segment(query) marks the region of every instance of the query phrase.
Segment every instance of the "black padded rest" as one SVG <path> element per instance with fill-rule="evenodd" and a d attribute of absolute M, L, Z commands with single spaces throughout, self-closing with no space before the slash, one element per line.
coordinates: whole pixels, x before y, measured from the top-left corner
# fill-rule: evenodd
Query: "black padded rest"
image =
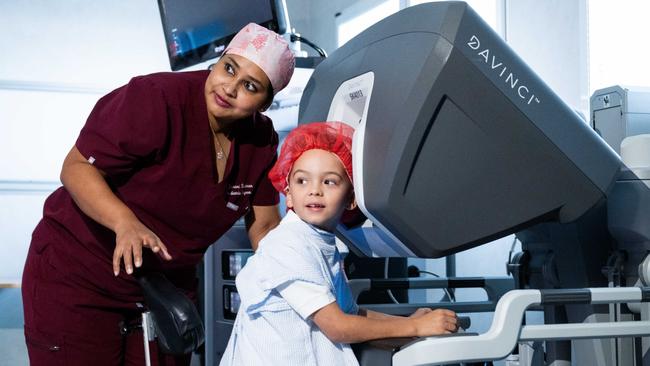
<path fill-rule="evenodd" d="M 405 347 L 425 339 L 417 337 L 406 337 L 404 338 L 390 338 L 374 340 L 362 343 L 352 344 L 352 348 L 358 361 L 361 366 L 391 366 L 393 354 Z M 469 328 L 471 322 L 469 317 L 463 316 L 458 317 L 460 328 L 465 329 Z M 453 333 L 436 336 L 434 337 L 454 337 L 478 335 L 475 333 Z"/>
<path fill-rule="evenodd" d="M 386 339 L 382 339 L 370 341 L 362 343 L 352 344 L 352 348 L 358 361 L 361 366 L 388 366 L 392 365 L 392 358 L 393 354 L 401 349 L 401 347 L 412 342 L 418 338 L 388 338 Z"/>
<path fill-rule="evenodd" d="M 191 353 L 203 344 L 205 335 L 202 321 L 194 303 L 163 275 L 159 273 L 149 273 L 137 277 L 143 290 L 146 306 L 152 314 L 159 347 L 164 353 L 178 355 Z"/>

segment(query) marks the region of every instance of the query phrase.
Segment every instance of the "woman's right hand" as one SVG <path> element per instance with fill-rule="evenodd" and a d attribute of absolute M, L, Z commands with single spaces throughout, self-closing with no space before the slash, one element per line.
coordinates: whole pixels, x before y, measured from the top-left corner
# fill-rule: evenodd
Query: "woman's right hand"
<path fill-rule="evenodd" d="M 166 247 L 152 231 L 140 222 L 128 206 L 118 198 L 109 186 L 105 178 L 107 174 L 90 163 L 74 145 L 64 160 L 61 176 L 62 183 L 80 209 L 91 218 L 100 224 L 112 230 L 116 235 L 116 246 L 114 251 L 112 263 L 115 276 L 119 274 L 121 261 L 124 261 L 125 269 L 128 274 L 133 273 L 133 265 L 140 267 L 142 263 L 142 247 L 146 247 L 159 254 L 164 260 L 172 260 Z"/>
<path fill-rule="evenodd" d="M 458 331 L 458 322 L 456 313 L 450 310 L 444 309 L 438 309 L 427 312 L 421 311 L 420 313 L 416 312 L 413 317 L 408 318 L 415 323 L 416 332 L 416 336 L 423 337 L 427 336 L 452 333 Z"/>
<path fill-rule="evenodd" d="M 133 266 L 138 267 L 142 266 L 142 247 L 148 248 L 159 255 L 164 259 L 170 261 L 172 258 L 163 242 L 158 237 L 155 233 L 154 233 L 137 219 L 132 219 L 116 225 L 115 229 L 116 237 L 116 245 L 113 256 L 113 271 L 115 276 L 119 275 L 121 261 L 123 260 L 126 271 L 129 275 L 133 273 Z"/>

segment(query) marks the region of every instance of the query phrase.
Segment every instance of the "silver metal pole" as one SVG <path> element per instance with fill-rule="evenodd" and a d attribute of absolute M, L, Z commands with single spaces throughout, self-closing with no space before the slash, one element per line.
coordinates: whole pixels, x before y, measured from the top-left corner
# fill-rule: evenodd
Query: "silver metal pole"
<path fill-rule="evenodd" d="M 144 347 L 145 359 L 145 366 L 151 366 L 149 342 L 154 339 L 155 335 L 154 336 L 153 325 L 150 312 L 143 312 L 142 315 L 142 323 Z"/>

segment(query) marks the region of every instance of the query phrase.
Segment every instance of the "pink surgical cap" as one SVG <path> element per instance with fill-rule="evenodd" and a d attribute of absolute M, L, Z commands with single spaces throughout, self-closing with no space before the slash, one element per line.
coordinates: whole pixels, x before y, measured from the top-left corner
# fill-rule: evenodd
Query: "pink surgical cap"
<path fill-rule="evenodd" d="M 288 177 L 295 162 L 306 150 L 319 149 L 333 153 L 339 158 L 343 165 L 351 182 L 352 180 L 352 140 L 354 128 L 342 122 L 315 122 L 301 125 L 291 131 L 284 140 L 278 160 L 269 172 L 268 176 L 275 189 L 282 193 L 286 193 L 286 189 L 288 185 Z"/>
<path fill-rule="evenodd" d="M 254 63 L 262 69 L 269 78 L 274 95 L 287 86 L 293 73 L 295 65 L 295 59 L 287 43 L 281 36 L 274 32 L 255 23 L 249 23 L 236 34 L 224 52 L 224 54 L 235 54 L 246 58 Z"/>

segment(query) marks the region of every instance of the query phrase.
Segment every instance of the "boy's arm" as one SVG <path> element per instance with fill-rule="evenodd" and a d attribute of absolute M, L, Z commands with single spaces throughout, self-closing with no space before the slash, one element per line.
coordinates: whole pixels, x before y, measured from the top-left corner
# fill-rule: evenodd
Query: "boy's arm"
<path fill-rule="evenodd" d="M 359 308 L 358 315 L 372 319 L 387 319 L 402 318 L 404 317 L 396 316 L 392 315 L 374 311 L 362 308 Z"/>
<path fill-rule="evenodd" d="M 368 310 L 363 310 L 363 315 L 350 315 L 343 312 L 335 301 L 317 311 L 312 315 L 312 319 L 324 334 L 332 341 L 338 343 L 357 343 L 375 339 L 401 337 L 427 336 L 438 334 L 450 333 L 457 330 L 457 322 L 455 312 L 442 309 L 432 311 L 417 317 L 400 317 L 374 312 L 368 313 Z"/>
<path fill-rule="evenodd" d="M 373 319 L 383 319 L 400 318 L 404 318 L 402 317 L 388 314 L 361 308 L 359 308 L 358 315 L 367 317 Z M 426 314 L 433 311 L 432 309 L 428 308 L 419 308 L 412 314 L 408 316 L 411 318 L 415 318 Z"/>

